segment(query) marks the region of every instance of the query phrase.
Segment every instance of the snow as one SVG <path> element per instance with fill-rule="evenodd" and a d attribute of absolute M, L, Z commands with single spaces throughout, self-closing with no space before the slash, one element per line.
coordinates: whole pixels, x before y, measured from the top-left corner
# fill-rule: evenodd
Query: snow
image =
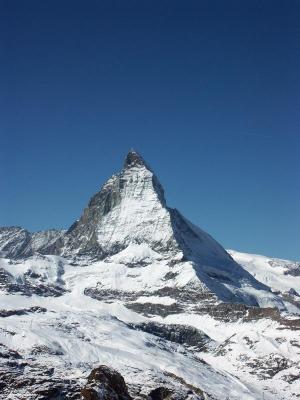
<path fill-rule="evenodd" d="M 112 256 L 105 261 L 111 261 L 117 263 L 122 263 L 126 264 L 144 262 L 148 263 L 156 260 L 160 260 L 162 258 L 160 254 L 152 250 L 148 244 L 144 243 L 138 244 L 134 243 L 130 243 L 124 250 Z"/>
<path fill-rule="evenodd" d="M 272 288 L 274 290 L 278 290 L 282 292 L 285 292 L 292 288 L 296 290 L 300 295 L 300 275 L 296 276 L 285 274 L 297 263 L 286 260 L 282 260 L 254 254 L 243 253 L 232 250 L 227 250 L 237 262 L 243 266 L 243 268 L 253 275 L 256 279 Z"/>
<path fill-rule="evenodd" d="M 299 352 L 290 344 L 299 340 L 299 332 L 290 330 L 278 331 L 278 324 L 274 321 L 264 319 L 256 321 L 246 322 L 240 321 L 236 322 L 224 323 L 206 315 L 199 315 L 177 314 L 175 315 L 170 315 L 165 318 L 158 317 L 152 318 L 161 323 L 176 324 L 184 324 L 192 326 L 201 330 L 221 345 L 228 343 L 225 347 L 225 354 L 222 353 L 218 355 L 217 349 L 213 352 L 201 353 L 201 357 L 216 369 L 235 375 L 246 385 L 263 391 L 266 399 L 293 399 L 293 393 L 300 393 L 300 381 L 289 384 L 275 375 L 273 379 L 261 381 L 254 377 L 251 370 L 247 369 L 244 359 L 252 360 L 261 357 L 265 359 L 274 354 L 286 358 L 295 364 L 282 372 L 281 375 L 294 374 L 299 374 L 300 364 Z M 253 346 L 249 344 L 248 340 L 255 344 Z"/>
<path fill-rule="evenodd" d="M 11 261 L 7 259 L 0 259 L 0 268 L 2 267 L 7 271 L 15 278 L 15 282 L 22 281 L 24 280 L 24 274 L 31 272 L 38 274 L 42 280 L 48 283 L 57 284 L 61 284 L 61 277 L 63 273 L 63 262 L 61 257 L 55 256 L 42 256 L 36 255 L 21 261 Z"/>
<path fill-rule="evenodd" d="M 151 303 L 156 304 L 171 305 L 177 302 L 176 301 L 176 300 L 170 297 L 166 296 L 159 297 L 155 296 L 146 296 L 148 297 L 140 296 L 142 297 L 138 297 L 136 300 L 137 303 Z"/>
<path fill-rule="evenodd" d="M 212 394 L 218 399 L 222 398 L 225 389 L 231 399 L 255 399 L 253 393 L 244 385 L 230 375 L 218 373 L 211 368 L 198 362 L 194 356 L 190 355 L 171 344 L 166 344 L 164 348 L 158 344 L 156 338 L 146 333 L 130 329 L 122 320 L 126 321 L 137 322 L 143 319 L 127 309 L 121 304 L 105 304 L 84 296 L 82 288 L 96 276 L 99 268 L 99 264 L 87 267 L 75 267 L 68 265 L 65 260 L 64 268 L 65 272 L 64 277 L 67 287 L 72 291 L 58 298 L 45 298 L 34 295 L 30 297 L 25 297 L 21 295 L 9 295 L 2 293 L 0 297 L 1 306 L 6 308 L 15 309 L 37 305 L 47 308 L 48 312 L 17 316 L 12 316 L 0 319 L 0 341 L 10 348 L 18 351 L 26 357 L 30 357 L 30 353 L 36 346 L 47 346 L 53 353 L 58 351 L 59 355 L 43 354 L 39 356 L 42 363 L 53 366 L 62 371 L 71 378 L 80 368 L 83 374 L 95 365 L 106 364 L 120 370 L 126 379 L 130 381 L 130 367 L 139 368 L 143 376 L 147 371 L 168 372 L 180 376 L 189 383 L 195 385 Z M 42 269 L 49 272 L 52 266 L 52 273 L 48 274 L 49 280 L 53 281 L 58 261 L 62 258 L 47 257 L 41 261 Z M 36 260 L 27 259 L 24 267 L 20 264 L 10 265 L 2 260 L 2 265 L 8 266 L 11 272 L 16 267 L 15 276 L 27 270 L 27 265 L 33 265 Z M 73 365 L 67 372 L 64 368 L 67 364 Z M 170 303 L 170 299 L 162 298 L 163 303 Z M 154 301 L 158 300 L 151 297 L 147 300 Z M 6 332 L 16 332 L 12 336 Z M 143 301 L 143 297 L 138 300 Z"/>
<path fill-rule="evenodd" d="M 120 178 L 116 175 L 113 180 L 122 179 L 123 186 L 120 192 L 121 199 L 118 205 L 117 205 L 99 221 L 97 227 L 98 241 L 104 249 L 108 251 L 112 247 L 120 244 L 143 243 L 164 243 L 173 240 L 173 232 L 171 228 L 170 216 L 153 185 L 153 173 L 145 167 L 141 166 L 123 170 Z M 111 185 L 114 183 L 110 180 L 106 185 Z"/>
<path fill-rule="evenodd" d="M 275 378 L 267 381 L 258 381 L 244 365 L 243 357 L 256 358 L 277 354 L 290 360 L 294 363 L 286 372 L 293 373 L 298 371 L 299 356 L 291 342 L 299 340 L 298 332 L 289 330 L 279 331 L 277 322 L 265 319 L 252 322 L 239 322 L 224 323 L 209 316 L 185 313 L 169 315 L 164 318 L 156 315 L 149 319 L 126 308 L 122 300 L 106 303 L 84 296 L 84 288 L 93 287 L 99 282 L 101 287 L 136 293 L 145 290 L 152 292 L 167 285 L 164 277 L 170 268 L 166 260 L 157 260 L 151 265 L 130 268 L 123 264 L 103 261 L 84 265 L 72 266 L 68 260 L 57 256 L 33 256 L 21 262 L 12 263 L 5 259 L 1 260 L 0 266 L 8 271 L 17 279 L 22 279 L 23 274 L 31 270 L 42 274 L 45 284 L 59 282 L 69 291 L 60 297 L 42 297 L 35 295 L 29 297 L 18 294 L 8 294 L 4 292 L 0 294 L 0 303 L 2 309 L 17 309 L 35 306 L 45 307 L 48 312 L 0 318 L 0 342 L 12 349 L 19 351 L 26 357 L 30 357 L 31 350 L 37 346 L 45 346 L 60 355 L 43 354 L 39 356 L 42 362 L 64 372 L 66 364 L 73 366 L 67 370 L 70 377 L 86 374 L 92 367 L 101 364 L 106 364 L 121 371 L 128 383 L 132 378 L 132 367 L 140 369 L 141 378 L 146 380 L 150 371 L 158 375 L 165 372 L 173 373 L 183 378 L 186 382 L 199 387 L 211 394 L 217 399 L 223 399 L 224 392 L 232 399 L 260 399 L 264 390 L 265 399 L 282 399 L 285 392 L 287 399 L 294 399 L 292 393 L 296 393 L 299 388 L 297 381 L 290 385 L 282 379 Z M 140 323 L 148 320 L 172 324 L 182 324 L 196 327 L 216 341 L 216 347 L 229 341 L 231 350 L 222 355 L 212 352 L 198 354 L 210 365 L 200 364 L 195 356 L 185 351 L 178 345 L 168 343 L 161 347 L 153 335 L 127 328 L 129 323 Z M 185 262 L 174 265 L 171 270 L 176 273 L 172 283 L 175 288 L 197 279 L 192 263 Z M 177 300 L 169 296 L 150 295 L 139 295 L 135 301 L 141 304 L 146 303 L 172 305 Z M 149 251 L 144 247 L 131 247 L 125 254 L 131 253 L 130 259 L 138 259 L 142 254 L 148 257 Z M 254 347 L 248 346 L 245 336 L 254 343 Z M 13 336 L 6 332 L 17 332 Z"/>

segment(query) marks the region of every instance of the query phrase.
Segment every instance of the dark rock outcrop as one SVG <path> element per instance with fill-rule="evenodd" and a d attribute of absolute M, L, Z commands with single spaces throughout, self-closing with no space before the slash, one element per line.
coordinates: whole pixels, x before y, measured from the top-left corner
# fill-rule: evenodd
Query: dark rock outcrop
<path fill-rule="evenodd" d="M 160 388 L 153 389 L 149 394 L 150 399 L 153 400 L 166 400 L 170 399 L 173 392 L 169 389 L 164 387 L 158 387 Z"/>
<path fill-rule="evenodd" d="M 203 290 L 200 285 L 190 284 L 180 288 L 169 286 L 164 287 L 151 292 L 149 291 L 124 291 L 113 289 L 102 288 L 101 283 L 97 283 L 96 287 L 89 287 L 84 290 L 85 295 L 101 301 L 109 303 L 118 300 L 126 302 L 125 306 L 128 308 L 145 315 L 157 315 L 166 316 L 170 314 L 179 313 L 185 310 L 188 306 L 191 312 L 196 307 L 199 302 L 203 305 L 213 305 L 217 300 L 216 296 L 207 290 Z M 174 304 L 168 305 L 160 304 L 158 300 L 156 304 L 149 302 L 138 303 L 138 297 L 151 297 L 155 296 L 158 298 L 167 296 L 174 299 Z"/>
<path fill-rule="evenodd" d="M 250 374 L 257 375 L 261 380 L 269 379 L 273 378 L 276 374 L 287 369 L 293 365 L 296 366 L 296 363 L 293 363 L 291 360 L 287 359 L 281 355 L 272 353 L 267 356 L 255 358 L 253 358 L 246 362 L 246 365 L 251 368 Z"/>
<path fill-rule="evenodd" d="M 132 328 L 146 332 L 154 335 L 169 341 L 184 345 L 187 347 L 192 347 L 198 351 L 207 351 L 209 343 L 213 342 L 210 337 L 200 330 L 190 326 L 177 324 L 165 324 L 154 322 L 144 322 L 146 323 L 134 324 L 129 324 Z"/>
<path fill-rule="evenodd" d="M 47 309 L 42 307 L 37 306 L 33 306 L 33 307 L 21 309 L 12 309 L 10 310 L 0 309 L 0 317 L 5 318 L 5 317 L 9 317 L 15 315 L 19 316 L 33 313 L 43 313 L 47 311 Z"/>
<path fill-rule="evenodd" d="M 93 370 L 88 377 L 88 381 L 86 385 L 81 389 L 81 395 L 84 400 L 132 400 L 132 398 L 129 394 L 126 384 L 122 375 L 115 370 L 104 365 L 101 365 Z"/>
<path fill-rule="evenodd" d="M 28 361 L 22 359 L 22 356 L 18 353 L 8 349 L 4 352 L 0 347 L 0 400 L 11 398 L 17 399 L 52 400 L 80 400 L 80 387 L 78 381 L 71 379 L 65 379 L 64 377 L 56 375 L 54 368 L 50 368 L 40 364 L 32 360 Z"/>
<path fill-rule="evenodd" d="M 148 302 L 150 303 L 126 303 L 125 305 L 127 308 L 144 315 L 148 317 L 152 316 L 153 315 L 158 315 L 164 317 L 169 316 L 167 315 L 177 314 L 181 312 L 183 312 L 184 309 L 179 305 L 175 303 L 170 305 L 158 304 L 152 303 Z"/>

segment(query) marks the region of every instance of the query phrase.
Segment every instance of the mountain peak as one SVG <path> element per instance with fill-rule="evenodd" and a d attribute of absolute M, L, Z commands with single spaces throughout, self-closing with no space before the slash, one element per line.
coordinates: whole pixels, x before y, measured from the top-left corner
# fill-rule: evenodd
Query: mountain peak
<path fill-rule="evenodd" d="M 144 160 L 136 151 L 131 150 L 126 158 L 124 167 L 120 173 L 112 176 L 91 199 L 81 216 L 66 232 L 30 235 L 22 232 L 21 248 L 16 248 L 15 254 L 24 255 L 23 247 L 30 243 L 29 255 L 37 251 L 45 254 L 55 254 L 65 256 L 88 256 L 98 260 L 108 259 L 120 253 L 122 258 L 128 253 L 132 254 L 132 249 L 151 259 L 155 253 L 164 260 L 169 260 L 170 264 L 187 263 L 187 268 L 192 268 L 192 276 L 197 278 L 202 292 L 207 294 L 207 301 L 211 300 L 211 293 L 221 301 L 239 302 L 256 306 L 260 304 L 274 304 L 279 308 L 284 307 L 282 302 L 270 293 L 270 289 L 260 283 L 233 260 L 223 247 L 219 244 L 209 235 L 183 217 L 176 209 L 169 208 L 166 203 L 163 189 L 153 171 L 149 169 Z M 11 235 L 5 232 L 0 232 L 0 236 L 6 244 Z M 0 247 L 1 252 L 7 250 L 7 245 Z M 259 294 L 261 289 L 264 293 L 262 299 Z M 14 248 L 14 237 L 10 247 Z"/>
<path fill-rule="evenodd" d="M 131 149 L 128 153 L 125 159 L 124 164 L 124 168 L 130 168 L 138 166 L 144 166 L 149 169 L 145 161 L 141 155 L 133 149 Z"/>

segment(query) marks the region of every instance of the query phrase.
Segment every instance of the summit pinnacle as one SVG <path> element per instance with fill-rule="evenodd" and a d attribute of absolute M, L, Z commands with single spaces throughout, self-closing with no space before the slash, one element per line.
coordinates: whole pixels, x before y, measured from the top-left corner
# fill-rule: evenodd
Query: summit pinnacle
<path fill-rule="evenodd" d="M 144 160 L 141 155 L 132 149 L 128 152 L 128 153 L 125 159 L 124 166 L 124 168 L 129 168 L 137 166 L 146 166 L 146 164 Z"/>

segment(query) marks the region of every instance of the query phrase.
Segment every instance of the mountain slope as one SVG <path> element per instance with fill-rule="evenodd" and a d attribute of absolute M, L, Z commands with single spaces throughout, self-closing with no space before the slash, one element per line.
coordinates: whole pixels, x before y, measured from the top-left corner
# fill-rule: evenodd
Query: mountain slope
<path fill-rule="evenodd" d="M 122 373 L 132 394 L 139 393 L 134 398 L 139 399 L 142 392 L 146 394 L 157 387 L 166 386 L 176 392 L 180 389 L 185 395 L 179 399 L 197 399 L 187 396 L 187 387 L 178 385 L 178 381 L 197 387 L 207 394 L 207 399 L 224 399 L 224 392 L 231 399 L 261 399 L 264 393 L 265 399 L 292 399 L 299 388 L 297 380 L 293 378 L 299 374 L 299 331 L 295 331 L 297 320 L 273 319 L 279 315 L 266 309 L 228 304 L 224 310 L 213 304 L 205 308 L 194 299 L 197 292 L 185 292 L 180 285 L 182 279 L 190 280 L 192 271 L 179 266 L 174 270 L 177 290 L 176 294 L 165 289 L 159 276 L 163 276 L 168 270 L 167 265 L 157 260 L 145 266 L 118 263 L 112 259 L 86 264 L 82 261 L 67 260 L 61 257 L 36 255 L 23 260 L 1 259 L 0 268 L 10 274 L 18 285 L 24 284 L 29 290 L 24 294 L 23 290 L 8 291 L 4 284 L 0 293 L 0 342 L 4 348 L 19 354 L 15 367 L 27 363 L 24 379 L 53 368 L 52 378 L 70 381 L 86 376 L 90 370 L 100 364 L 106 364 Z M 130 260 L 139 260 L 145 249 L 130 248 Z M 7 371 L 7 358 L 2 358 L 0 350 L 0 374 L 3 367 L 9 376 L 14 371 Z M 21 399 L 30 399 L 30 386 L 23 385 Z M 99 283 L 97 295 L 91 296 L 90 289 Z M 124 261 L 128 262 L 128 254 L 118 254 Z M 157 254 L 147 253 L 148 260 Z M 50 290 L 54 285 L 58 289 L 55 293 Z M 42 283 L 44 291 L 39 289 Z"/>
<path fill-rule="evenodd" d="M 228 250 L 229 254 L 252 275 L 261 282 L 278 291 L 287 292 L 293 290 L 300 293 L 300 262 L 286 260 L 268 257 L 260 255 L 239 252 L 232 250 Z"/>
<path fill-rule="evenodd" d="M 229 254 L 247 271 L 256 279 L 271 288 L 273 292 L 279 294 L 285 302 L 290 311 L 300 314 L 300 262 L 279 259 L 253 254 L 243 253 L 232 250 L 228 250 Z"/>

